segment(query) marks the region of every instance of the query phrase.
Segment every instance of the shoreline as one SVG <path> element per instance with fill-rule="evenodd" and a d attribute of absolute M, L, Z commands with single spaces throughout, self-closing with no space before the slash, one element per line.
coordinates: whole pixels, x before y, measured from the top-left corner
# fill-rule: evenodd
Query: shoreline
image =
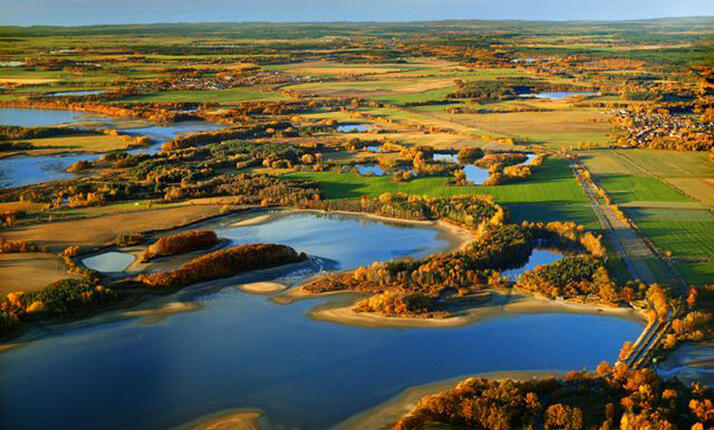
<path fill-rule="evenodd" d="M 474 240 L 473 233 L 468 229 L 446 221 L 441 219 L 437 220 L 416 220 L 397 218 L 364 212 L 353 212 L 340 210 L 330 211 L 315 209 L 292 209 L 288 211 L 307 211 L 326 214 L 336 214 L 352 216 L 359 216 L 389 223 L 407 225 L 432 226 L 441 231 L 444 237 L 451 245 L 449 250 L 456 250 L 463 249 L 466 245 Z"/>
<path fill-rule="evenodd" d="M 255 409 L 230 409 L 204 416 L 179 426 L 173 427 L 173 430 L 267 430 L 270 428 L 265 419 L 265 415 L 262 411 Z"/>
<path fill-rule="evenodd" d="M 355 415 L 334 426 L 330 430 L 348 430 L 377 429 L 384 428 L 395 423 L 404 415 L 411 413 L 416 405 L 422 397 L 454 387 L 458 382 L 470 377 L 479 377 L 493 380 L 514 379 L 522 380 L 532 378 L 540 378 L 552 376 L 557 377 L 561 376 L 566 372 L 554 370 L 537 370 L 529 371 L 504 371 L 470 374 L 455 377 L 426 384 L 409 387 L 397 395 L 375 407 Z"/>
<path fill-rule="evenodd" d="M 294 295 L 288 296 L 295 299 L 304 298 L 326 297 L 340 293 L 345 293 L 342 297 L 329 300 L 308 312 L 309 318 L 350 326 L 369 328 L 445 328 L 466 326 L 490 318 L 501 317 L 506 314 L 563 313 L 611 316 L 644 323 L 647 319 L 642 313 L 630 308 L 610 308 L 603 306 L 556 301 L 541 298 L 513 289 L 484 290 L 492 296 L 485 303 L 455 311 L 455 315 L 444 318 L 422 318 L 386 316 L 367 312 L 357 313 L 352 311 L 353 306 L 367 295 L 352 291 L 341 291 L 324 294 L 312 294 L 302 291 L 301 296 Z"/>
<path fill-rule="evenodd" d="M 257 282 L 253 282 L 241 284 L 237 285 L 236 288 L 243 292 L 260 295 L 268 295 L 283 291 L 288 288 L 287 285 L 280 283 L 272 281 L 259 281 Z"/>

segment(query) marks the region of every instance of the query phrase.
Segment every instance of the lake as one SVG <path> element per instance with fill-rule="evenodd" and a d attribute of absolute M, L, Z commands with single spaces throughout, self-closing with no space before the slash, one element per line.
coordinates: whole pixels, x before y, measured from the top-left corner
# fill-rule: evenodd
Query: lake
<path fill-rule="evenodd" d="M 233 286 L 266 278 L 265 272 L 187 288 L 171 297 L 176 301 L 198 304 L 200 309 L 153 320 L 125 319 L 47 331 L 45 337 L 0 354 L 0 427 L 16 429 L 146 429 L 167 428 L 231 408 L 261 408 L 272 423 L 302 429 L 325 429 L 389 399 L 409 387 L 467 374 L 505 370 L 592 369 L 603 359 L 614 361 L 623 342 L 637 338 L 643 324 L 608 316 L 554 313 L 542 314 L 507 314 L 457 328 L 361 328 L 310 319 L 306 314 L 327 299 L 319 298 L 279 305 L 265 297 L 242 292 Z M 235 218 L 225 218 L 212 224 L 220 236 L 237 243 L 272 242 L 288 244 L 335 269 L 347 269 L 378 260 L 410 255 L 415 257 L 453 248 L 444 233 L 430 226 L 387 223 L 363 217 L 301 212 L 281 216 L 258 225 L 234 226 Z M 304 265 L 280 273 L 278 280 L 293 279 L 290 270 L 301 271 Z"/>
<path fill-rule="evenodd" d="M 165 124 L 153 124 L 132 120 L 105 118 L 86 113 L 63 110 L 7 108 L 0 108 L 0 125 L 15 125 L 28 127 L 60 125 L 65 124 L 92 129 L 105 128 L 119 129 L 123 135 L 148 136 L 156 142 L 151 145 L 126 151 L 132 153 L 158 153 L 163 142 L 184 134 L 223 128 L 222 124 L 205 121 L 187 121 Z M 78 160 L 95 160 L 103 154 L 71 153 L 55 155 L 37 156 L 18 155 L 0 159 L 0 187 L 15 187 L 35 184 L 47 181 L 73 178 L 77 176 L 65 170 Z"/>

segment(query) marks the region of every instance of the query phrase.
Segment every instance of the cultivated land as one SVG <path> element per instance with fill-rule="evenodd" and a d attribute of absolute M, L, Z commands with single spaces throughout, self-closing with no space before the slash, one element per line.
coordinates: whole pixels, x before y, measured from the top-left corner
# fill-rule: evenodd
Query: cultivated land
<path fill-rule="evenodd" d="M 204 281 L 209 289 L 217 278 L 260 269 L 253 279 L 230 284 L 247 293 L 274 295 L 276 301 L 349 290 L 365 294 L 364 302 L 343 295 L 340 307 L 321 310 L 323 319 L 380 327 L 440 327 L 475 323 L 464 315 L 499 314 L 512 307 L 527 312 L 587 311 L 630 316 L 643 309 L 650 322 L 633 349 L 624 348 L 621 361 L 635 368 L 650 367 L 682 341 L 712 341 L 711 300 L 714 269 L 714 20 L 706 17 L 632 22 L 532 23 L 471 21 L 363 24 L 179 24 L 79 27 L 0 27 L 0 119 L 4 108 L 37 108 L 86 112 L 113 119 L 114 132 L 97 121 L 0 127 L 0 179 L 24 176 L 23 155 L 38 156 L 38 170 L 57 180 L 0 189 L 0 336 L 18 336 L 29 326 L 82 317 Z M 208 231 L 189 233 L 202 221 L 255 208 L 361 212 L 377 218 L 450 226 L 463 243 L 459 250 L 392 265 L 375 264 L 329 277 L 318 276 L 299 289 L 259 277 L 285 262 L 303 264 L 305 256 L 274 244 L 237 247 L 214 235 Z M 211 121 L 211 130 L 182 135 L 143 152 L 135 150 L 153 143 L 148 137 L 130 136 L 132 124 L 175 124 Z M 84 266 L 82 258 L 109 250 L 139 256 L 150 246 L 161 251 L 151 263 L 136 260 L 123 271 L 100 273 Z M 240 409 L 194 422 L 197 428 L 260 428 L 264 412 Z M 556 249 L 563 258 L 508 281 L 499 275 L 536 248 Z M 605 397 L 589 406 L 575 395 L 563 402 L 585 410 L 586 428 L 601 428 Z M 127 310 L 124 316 L 165 316 L 202 306 L 165 300 L 167 308 Z M 620 402 L 623 387 L 609 398 L 616 416 L 646 409 L 639 394 Z M 695 428 L 692 414 L 669 403 L 658 412 L 683 428 Z M 70 167 L 57 164 L 59 153 L 99 153 Z M 253 228 L 274 218 L 268 213 L 232 225 Z M 589 380 L 598 394 L 625 383 L 609 381 L 606 389 Z M 433 414 L 426 420 L 438 426 L 446 419 Z M 386 423 L 392 423 L 405 412 L 401 405 Z M 697 395 L 679 386 L 682 400 Z M 635 393 L 653 391 L 654 382 Z M 553 392 L 540 399 L 552 403 Z"/>

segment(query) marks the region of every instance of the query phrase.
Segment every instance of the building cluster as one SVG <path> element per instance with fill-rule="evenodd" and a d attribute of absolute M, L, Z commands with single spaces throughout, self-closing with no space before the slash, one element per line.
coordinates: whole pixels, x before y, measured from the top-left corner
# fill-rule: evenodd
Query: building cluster
<path fill-rule="evenodd" d="M 613 121 L 618 127 L 621 133 L 621 143 L 637 147 L 655 149 L 668 149 L 702 151 L 711 150 L 714 146 L 714 122 L 702 120 L 698 115 L 686 114 L 672 114 L 663 109 L 654 111 L 644 110 L 619 109 L 611 112 L 613 116 Z"/>

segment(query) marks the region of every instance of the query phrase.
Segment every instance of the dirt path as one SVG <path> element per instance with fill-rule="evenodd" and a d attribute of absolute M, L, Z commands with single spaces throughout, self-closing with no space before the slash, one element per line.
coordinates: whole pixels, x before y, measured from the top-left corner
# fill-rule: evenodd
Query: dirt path
<path fill-rule="evenodd" d="M 573 171 L 580 179 L 580 183 L 586 195 L 590 201 L 604 229 L 606 229 L 613 243 L 621 256 L 626 267 L 633 277 L 647 283 L 656 283 L 657 279 L 647 264 L 646 259 L 656 259 L 657 257 L 635 231 L 618 218 L 614 211 L 606 204 L 600 202 L 597 191 L 590 182 L 583 177 L 578 169 L 573 166 Z"/>

